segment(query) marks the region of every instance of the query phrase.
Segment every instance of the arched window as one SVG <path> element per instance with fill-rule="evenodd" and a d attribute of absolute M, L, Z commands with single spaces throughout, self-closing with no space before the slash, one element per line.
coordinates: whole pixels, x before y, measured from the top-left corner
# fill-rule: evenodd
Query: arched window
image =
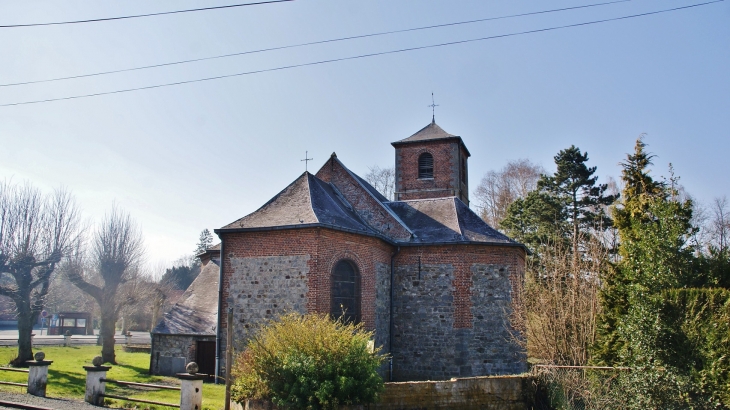
<path fill-rule="evenodd" d="M 346 322 L 356 323 L 360 322 L 360 276 L 357 268 L 352 262 L 345 260 L 341 260 L 335 266 L 332 274 L 331 299 L 331 315 L 335 318 L 342 316 Z"/>
<path fill-rule="evenodd" d="M 429 153 L 424 153 L 419 156 L 418 163 L 418 178 L 433 178 L 433 156 Z"/>

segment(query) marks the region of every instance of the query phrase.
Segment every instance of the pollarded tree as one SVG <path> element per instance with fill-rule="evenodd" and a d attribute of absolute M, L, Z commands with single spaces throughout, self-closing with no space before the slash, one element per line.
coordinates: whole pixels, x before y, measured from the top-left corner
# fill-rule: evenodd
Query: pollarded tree
<path fill-rule="evenodd" d="M 79 257 L 74 264 L 70 264 L 66 274 L 72 283 L 94 298 L 99 305 L 101 316 L 102 358 L 105 363 L 115 363 L 114 340 L 116 322 L 123 307 L 135 301 L 135 294 L 126 291 L 124 285 L 131 281 L 137 273 L 143 252 L 143 242 L 141 230 L 128 214 L 113 206 L 111 211 L 104 217 L 96 230 L 92 239 L 91 254 L 86 264 L 83 260 L 83 253 L 79 253 Z"/>
<path fill-rule="evenodd" d="M 16 305 L 18 324 L 18 355 L 13 361 L 13 365 L 20 365 L 33 358 L 31 340 L 32 329 L 44 307 L 50 286 L 51 275 L 61 260 L 70 251 L 72 244 L 79 233 L 79 219 L 78 210 L 72 197 L 67 191 L 57 190 L 54 194 L 46 196 L 37 189 L 28 184 L 20 186 L 3 181 L 0 185 L 0 274 L 5 279 L 0 287 L 0 295 L 8 296 Z"/>

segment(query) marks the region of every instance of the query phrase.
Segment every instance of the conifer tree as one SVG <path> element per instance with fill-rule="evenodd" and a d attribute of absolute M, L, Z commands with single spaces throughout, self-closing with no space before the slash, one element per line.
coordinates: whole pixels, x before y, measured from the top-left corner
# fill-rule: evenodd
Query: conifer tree
<path fill-rule="evenodd" d="M 550 243 L 563 242 L 571 248 L 574 258 L 578 258 L 580 253 L 580 233 L 610 228 L 612 222 L 604 209 L 615 201 L 616 196 L 607 194 L 607 184 L 597 184 L 596 167 L 587 167 L 588 153 L 582 153 L 578 147 L 572 146 L 559 152 L 554 158 L 557 169 L 552 176 L 544 175 L 539 179 L 536 190 L 531 192 L 525 199 L 516 201 L 509 207 L 505 220 L 501 223 L 508 233 L 516 239 L 535 248 Z"/>
<path fill-rule="evenodd" d="M 689 240 L 696 230 L 692 225 L 692 201 L 679 198 L 672 184 L 653 180 L 649 173 L 652 156 L 645 151 L 645 144 L 640 137 L 636 142 L 634 154 L 627 157 L 627 161 L 623 163 L 622 179 L 624 186 L 621 205 L 614 208 L 614 223 L 618 230 L 620 241 L 619 251 L 620 261 L 605 274 L 601 295 L 603 312 L 599 318 L 598 339 L 594 358 L 599 363 L 614 364 L 627 360 L 622 351 L 628 343 L 628 335 L 622 334 L 621 329 L 631 309 L 640 309 L 642 304 L 651 297 L 669 289 L 701 285 L 698 281 L 697 264 L 693 247 Z"/>

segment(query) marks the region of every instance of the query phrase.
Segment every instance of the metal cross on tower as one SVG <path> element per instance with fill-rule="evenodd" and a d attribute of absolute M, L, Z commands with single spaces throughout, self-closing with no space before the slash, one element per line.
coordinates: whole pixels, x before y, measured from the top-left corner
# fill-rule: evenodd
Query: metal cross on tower
<path fill-rule="evenodd" d="M 432 122 L 435 123 L 435 107 L 440 106 L 434 103 L 434 95 L 432 91 L 432 104 L 427 107 L 432 107 Z"/>
<path fill-rule="evenodd" d="M 305 162 L 305 171 L 308 171 L 308 162 L 314 159 L 312 158 L 307 158 L 308 156 L 308 151 L 305 151 L 305 159 L 300 160 L 304 162 Z"/>

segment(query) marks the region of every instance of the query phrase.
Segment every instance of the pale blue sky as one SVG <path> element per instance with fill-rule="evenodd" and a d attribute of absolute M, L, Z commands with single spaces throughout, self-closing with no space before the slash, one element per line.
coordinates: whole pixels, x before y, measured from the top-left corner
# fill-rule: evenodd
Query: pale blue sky
<path fill-rule="evenodd" d="M 472 191 L 485 172 L 502 167 L 509 160 L 526 157 L 552 170 L 552 156 L 573 143 L 588 153 L 600 176 L 620 176 L 619 165 L 640 133 L 646 133 L 657 175 L 665 175 L 670 161 L 690 193 L 705 202 L 730 193 L 730 25 L 730 1 L 691 9 L 609 23 L 129 93 L 13 107 L 0 107 L 0 178 L 27 180 L 46 190 L 63 184 L 74 192 L 88 219 L 97 219 L 116 201 L 143 225 L 150 262 L 170 261 L 192 250 L 202 228 L 215 229 L 256 209 L 302 173 L 305 149 L 314 158 L 309 171 L 317 170 L 334 150 L 346 165 L 363 176 L 370 165 L 392 166 L 395 153 L 389 143 L 410 136 L 431 121 L 430 92 L 436 93 L 436 121 L 450 133 L 462 136 L 471 153 L 470 178 Z M 77 25 L 0 29 L 0 83 L 34 80 L 145 65 L 360 34 L 596 3 L 588 0 L 299 0 L 288 3 Z M 226 74 L 589 21 L 699 3 L 685 0 L 636 0 L 607 6 L 385 36 L 69 81 L 0 88 L 0 104 L 76 95 Z M 236 0 L 177 1 L 5 0 L 0 3 L 0 24 L 61 21 L 230 4 Z"/>

